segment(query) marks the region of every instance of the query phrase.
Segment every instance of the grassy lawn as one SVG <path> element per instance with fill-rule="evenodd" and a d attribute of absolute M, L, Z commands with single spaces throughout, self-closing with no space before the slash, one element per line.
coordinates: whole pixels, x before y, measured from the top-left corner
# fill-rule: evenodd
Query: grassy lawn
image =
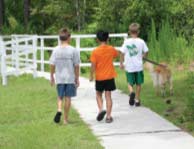
<path fill-rule="evenodd" d="M 144 72 L 145 80 L 144 85 L 143 83 L 142 89 L 141 98 L 143 106 L 147 107 L 151 109 L 159 114 L 163 117 L 174 123 L 176 125 L 180 127 L 190 133 L 194 136 L 194 73 L 190 74 L 186 71 L 179 71 L 173 70 L 173 74 L 174 96 L 168 96 L 164 98 L 161 97 L 156 95 L 155 92 L 151 78 L 151 77 L 147 71 Z M 117 88 L 121 90 L 125 93 L 128 94 L 128 90 L 127 86 L 126 77 L 124 71 L 120 70 L 121 69 L 116 69 L 118 74 L 116 81 Z M 173 102 L 170 104 L 166 104 L 165 100 L 168 100 L 169 99 Z M 86 72 L 82 76 L 88 77 L 89 75 L 86 70 Z"/>
<path fill-rule="evenodd" d="M 76 111 L 73 109 L 71 109 L 70 114 L 70 124 L 65 126 L 61 123 L 58 125 L 54 124 L 53 120 L 56 110 L 56 95 L 55 88 L 51 88 L 47 80 L 39 78 L 40 79 L 33 79 L 31 75 L 24 75 L 21 77 L 9 77 L 9 85 L 5 87 L 0 86 L 0 149 L 65 149 L 99 149 L 103 148 L 99 143 L 99 141 L 91 132 L 87 125 L 83 123 Z"/>

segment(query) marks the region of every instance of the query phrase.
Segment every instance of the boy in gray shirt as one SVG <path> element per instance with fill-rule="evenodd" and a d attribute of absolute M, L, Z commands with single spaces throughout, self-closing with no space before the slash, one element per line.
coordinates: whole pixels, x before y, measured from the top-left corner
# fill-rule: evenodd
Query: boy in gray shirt
<path fill-rule="evenodd" d="M 57 92 L 58 96 L 57 103 L 57 112 L 54 118 L 54 122 L 59 123 L 62 113 L 62 101 L 65 96 L 64 113 L 64 124 L 68 124 L 68 114 L 71 104 L 71 97 L 77 96 L 76 95 L 76 89 L 79 85 L 79 62 L 80 64 L 79 52 L 73 47 L 69 45 L 70 41 L 70 36 L 71 36 L 70 32 L 66 29 L 65 28 L 60 30 L 59 36 L 61 43 L 61 45 L 57 46 L 54 50 L 50 58 L 50 82 L 52 87 L 56 81 L 57 87 Z M 54 74 L 55 72 L 55 76 L 54 78 Z"/>

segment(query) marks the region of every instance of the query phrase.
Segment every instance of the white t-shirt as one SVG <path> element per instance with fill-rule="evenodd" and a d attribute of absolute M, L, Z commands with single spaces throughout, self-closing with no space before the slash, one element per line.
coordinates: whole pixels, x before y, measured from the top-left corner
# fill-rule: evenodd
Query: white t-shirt
<path fill-rule="evenodd" d="M 77 64 L 78 66 L 80 62 L 79 51 L 70 45 L 65 47 L 57 46 L 52 53 L 52 54 L 50 58 L 50 64 L 55 65 L 55 71 L 56 83 L 59 84 L 74 84 L 75 82 L 75 76 L 74 69 Z"/>
<path fill-rule="evenodd" d="M 137 38 L 129 38 L 124 41 L 124 42 L 121 49 L 120 50 L 124 55 L 124 62 L 125 70 L 128 72 L 138 72 L 143 70 L 143 62 L 142 57 L 143 59 L 143 53 L 144 53 L 148 52 L 148 48 L 146 44 L 143 39 Z"/>

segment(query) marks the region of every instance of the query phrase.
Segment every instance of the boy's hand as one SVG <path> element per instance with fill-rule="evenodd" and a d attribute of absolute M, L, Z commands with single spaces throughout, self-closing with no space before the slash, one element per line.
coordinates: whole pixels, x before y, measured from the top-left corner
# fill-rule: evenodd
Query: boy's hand
<path fill-rule="evenodd" d="M 148 52 L 147 52 L 143 54 L 142 59 L 147 58 L 148 54 Z"/>
<path fill-rule="evenodd" d="M 94 80 L 93 75 L 91 75 L 89 81 L 92 82 Z"/>
<path fill-rule="evenodd" d="M 80 84 L 79 79 L 80 78 L 76 78 L 75 80 L 75 84 L 76 88 L 78 88 Z"/>
<path fill-rule="evenodd" d="M 55 80 L 53 76 L 51 76 L 50 81 L 51 86 L 54 86 L 55 84 Z"/>
<path fill-rule="evenodd" d="M 120 69 L 124 69 L 124 67 L 123 63 L 120 63 Z"/>
<path fill-rule="evenodd" d="M 96 66 L 96 64 L 95 63 L 91 63 L 90 76 L 89 80 L 90 82 L 94 80 L 94 74 Z"/>

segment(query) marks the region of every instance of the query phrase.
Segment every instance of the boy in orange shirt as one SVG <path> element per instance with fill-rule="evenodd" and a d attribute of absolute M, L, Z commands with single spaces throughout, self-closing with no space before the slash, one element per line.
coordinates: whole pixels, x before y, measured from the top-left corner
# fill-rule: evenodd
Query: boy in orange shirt
<path fill-rule="evenodd" d="M 99 31 L 97 34 L 97 39 L 100 45 L 95 49 L 93 51 L 90 58 L 91 64 L 91 70 L 90 81 L 92 81 L 95 73 L 95 78 L 96 80 L 95 84 L 96 94 L 96 98 L 99 110 L 98 117 L 97 115 L 97 120 L 100 121 L 104 118 L 104 117 L 107 112 L 106 121 L 107 123 L 111 123 L 113 120 L 112 115 L 111 117 L 112 106 L 111 91 L 115 90 L 116 88 L 115 82 L 114 79 L 116 76 L 116 72 L 113 65 L 113 59 L 117 57 L 119 55 L 118 54 L 117 50 L 113 47 L 107 44 L 109 36 L 109 33 L 104 31 Z M 103 102 L 102 95 L 103 91 L 105 91 L 106 105 L 106 110 L 108 111 L 103 110 Z"/>

